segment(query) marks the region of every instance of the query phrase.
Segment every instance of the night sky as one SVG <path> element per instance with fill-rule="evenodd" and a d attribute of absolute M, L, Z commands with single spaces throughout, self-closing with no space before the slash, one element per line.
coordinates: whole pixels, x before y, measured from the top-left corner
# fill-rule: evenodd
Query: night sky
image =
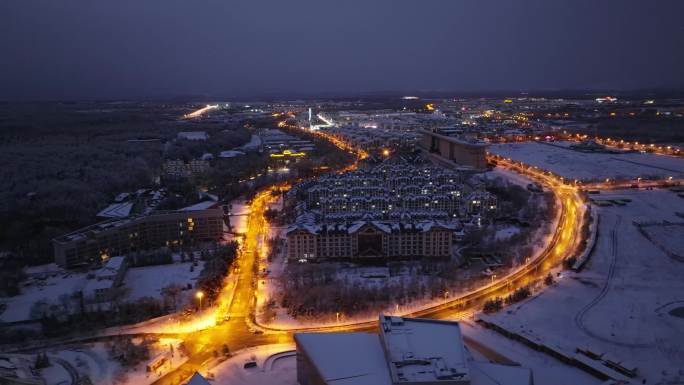
<path fill-rule="evenodd" d="M 358 93 L 396 91 L 472 91 L 683 87 L 684 83 L 684 0 L 509 0 L 487 1 L 439 0 L 108 0 L 0 0 L 0 100 L 50 99 L 147 98 L 205 95 L 220 97 L 255 97 L 268 94 Z"/>

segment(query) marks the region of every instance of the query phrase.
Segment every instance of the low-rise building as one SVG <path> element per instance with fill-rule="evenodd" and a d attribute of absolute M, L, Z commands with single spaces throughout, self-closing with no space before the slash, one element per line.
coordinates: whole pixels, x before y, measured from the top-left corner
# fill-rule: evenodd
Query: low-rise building
<path fill-rule="evenodd" d="M 300 385 L 330 385 L 343 383 L 349 385 L 494 385 L 498 384 L 517 385 L 533 385 L 533 372 L 527 368 L 507 366 L 475 361 L 465 348 L 459 322 L 379 315 L 379 335 L 368 333 L 299 333 L 294 336 L 297 349 L 297 379 Z"/>

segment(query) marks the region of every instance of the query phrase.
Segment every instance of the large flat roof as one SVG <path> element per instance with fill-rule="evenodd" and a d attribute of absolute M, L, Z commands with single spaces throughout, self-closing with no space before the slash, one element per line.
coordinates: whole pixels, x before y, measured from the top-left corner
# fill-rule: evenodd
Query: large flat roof
<path fill-rule="evenodd" d="M 352 385 L 392 385 L 385 360 L 384 354 L 377 335 L 368 333 L 303 333 L 294 336 L 300 348 L 304 350 L 320 375 L 327 384 Z"/>
<path fill-rule="evenodd" d="M 386 352 L 393 384 L 443 381 L 450 383 L 469 383 L 470 375 L 460 327 L 457 322 L 387 316 L 380 315 L 380 334 L 383 347 Z"/>
<path fill-rule="evenodd" d="M 369 333 L 315 333 L 295 334 L 298 350 L 305 354 L 326 385 L 416 385 L 421 383 L 430 384 L 459 385 L 494 385 L 498 384 L 519 385 L 530 385 L 532 381 L 532 372 L 528 369 L 474 361 L 464 346 L 459 323 L 448 321 L 396 317 L 380 315 L 380 336 Z"/>

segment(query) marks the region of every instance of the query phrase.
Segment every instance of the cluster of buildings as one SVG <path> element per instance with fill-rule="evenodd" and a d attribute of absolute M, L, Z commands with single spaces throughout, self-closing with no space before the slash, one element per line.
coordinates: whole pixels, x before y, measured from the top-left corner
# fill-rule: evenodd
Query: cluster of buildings
<path fill-rule="evenodd" d="M 384 164 L 369 170 L 356 170 L 341 174 L 332 174 L 321 177 L 314 185 L 300 186 L 301 191 L 290 199 L 303 195 L 306 199 L 297 206 L 300 214 L 287 231 L 288 258 L 301 261 L 330 258 L 390 258 L 397 259 L 427 257 L 450 258 L 453 242 L 463 235 L 463 222 L 480 223 L 481 218 L 493 216 L 497 210 L 497 199 L 495 195 L 463 182 L 463 173 L 425 165 L 417 166 L 403 162 L 392 164 Z"/>
<path fill-rule="evenodd" d="M 493 385 L 497 384 L 530 385 L 534 383 L 532 370 L 526 368 L 475 361 L 464 345 L 459 322 L 380 315 L 379 320 L 378 334 L 366 333 L 299 333 L 294 336 L 297 350 L 297 380 L 300 385 L 326 385 L 330 384 L 363 385 L 367 384 L 382 385 Z"/>
<path fill-rule="evenodd" d="M 149 213 L 158 207 L 169 192 L 165 188 L 155 189 L 146 189 L 145 188 L 130 192 L 120 193 L 115 197 L 113 202 L 99 212 L 96 217 L 105 218 L 120 218 L 127 217 L 135 213 Z"/>
<path fill-rule="evenodd" d="M 316 117 L 327 123 L 323 125 L 313 125 L 310 111 L 308 123 L 304 121 L 299 123 L 303 126 L 308 126 L 312 129 L 325 130 L 326 134 L 346 143 L 355 148 L 361 148 L 367 151 L 371 152 L 377 149 L 398 148 L 413 148 L 418 142 L 420 138 L 420 127 L 432 127 L 436 125 L 444 124 L 444 116 L 437 114 L 421 114 L 409 111 L 377 110 L 371 112 L 350 110 L 346 111 L 319 113 Z"/>
<path fill-rule="evenodd" d="M 259 135 L 262 142 L 262 149 L 269 157 L 269 164 L 273 167 L 285 167 L 292 163 L 295 163 L 304 158 L 311 152 L 315 150 L 315 145 L 310 141 L 295 137 L 277 129 L 261 129 Z"/>
<path fill-rule="evenodd" d="M 101 269 L 96 270 L 84 286 L 82 290 L 84 297 L 93 302 L 98 303 L 105 303 L 112 300 L 114 290 L 122 285 L 128 267 L 125 256 L 108 257 Z"/>
<path fill-rule="evenodd" d="M 70 268 L 103 260 L 112 255 L 125 255 L 133 251 L 148 250 L 163 247 L 176 247 L 204 242 L 217 241 L 222 238 L 224 226 L 224 210 L 220 207 L 204 207 L 197 209 L 191 209 L 172 211 L 156 211 L 146 214 L 134 215 L 124 218 L 117 218 L 94 224 L 59 237 L 53 239 L 53 244 L 55 261 L 60 267 Z"/>
<path fill-rule="evenodd" d="M 193 159 L 187 162 L 179 159 L 175 159 L 173 160 L 167 160 L 163 165 L 163 172 L 165 177 L 172 178 L 189 178 L 204 174 L 205 173 L 210 170 L 210 162 L 205 159 Z"/>
<path fill-rule="evenodd" d="M 405 147 L 410 148 L 414 147 L 418 140 L 419 136 L 416 131 L 390 128 L 376 128 L 372 126 L 356 126 L 344 125 L 342 126 L 331 127 L 324 129 L 328 134 L 351 145 L 352 147 L 370 150 L 385 148 L 394 148 Z"/>
<path fill-rule="evenodd" d="M 319 178 L 317 183 L 306 189 L 306 210 L 317 210 L 323 220 L 356 220 L 369 217 L 373 219 L 446 219 L 478 214 L 485 215 L 493 213 L 496 209 L 496 197 L 490 193 L 475 190 L 464 182 L 462 173 L 447 169 L 423 165 L 415 166 L 404 162 L 392 164 L 384 164 L 369 170 L 356 170 L 340 174 L 330 174 Z"/>

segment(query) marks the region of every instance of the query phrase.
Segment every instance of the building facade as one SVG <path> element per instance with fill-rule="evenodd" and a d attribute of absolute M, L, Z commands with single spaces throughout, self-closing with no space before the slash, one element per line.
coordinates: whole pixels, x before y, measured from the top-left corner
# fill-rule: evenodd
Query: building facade
<path fill-rule="evenodd" d="M 415 166 L 404 163 L 379 166 L 370 170 L 357 170 L 341 174 L 332 174 L 321 177 L 317 183 L 306 190 L 306 209 L 319 211 L 323 219 L 336 219 L 357 220 L 368 215 L 375 219 L 396 219 L 406 214 L 423 219 L 441 219 L 445 217 L 457 217 L 461 215 L 463 197 L 465 192 L 460 173 L 449 170 L 427 166 Z"/>
<path fill-rule="evenodd" d="M 408 259 L 425 257 L 438 258 L 450 258 L 454 233 L 458 228 L 457 224 L 434 221 L 410 222 L 376 221 L 359 221 L 348 224 L 326 224 L 317 226 L 303 225 L 292 225 L 286 233 L 287 239 L 287 254 L 289 259 L 301 261 L 328 259 L 365 259 L 372 258 L 395 259 Z"/>
<path fill-rule="evenodd" d="M 156 212 L 150 214 L 107 221 L 98 223 L 54 239 L 53 244 L 55 261 L 58 265 L 68 268 L 93 262 L 101 259 L 105 256 L 118 255 L 125 255 L 133 251 L 144 250 L 166 246 L 178 246 L 187 245 L 197 242 L 220 240 L 223 234 L 223 218 L 224 214 L 222 208 L 213 208 L 205 210 Z"/>
<path fill-rule="evenodd" d="M 487 168 L 486 153 L 486 144 L 479 141 L 471 141 L 461 137 L 449 136 L 441 133 L 437 130 L 429 131 L 425 130 L 421 130 L 422 137 L 419 144 L 421 148 L 437 160 L 441 160 L 446 164 L 454 163 L 455 165 L 471 169 L 475 171 L 485 171 Z"/>

